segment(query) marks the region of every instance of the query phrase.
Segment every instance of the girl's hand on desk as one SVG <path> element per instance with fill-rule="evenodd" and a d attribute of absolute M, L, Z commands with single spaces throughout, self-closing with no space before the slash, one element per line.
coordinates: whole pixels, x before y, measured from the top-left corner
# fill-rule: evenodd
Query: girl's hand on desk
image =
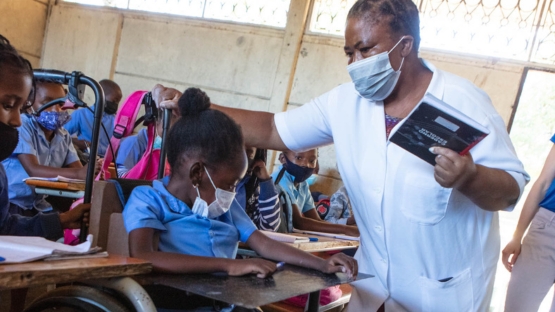
<path fill-rule="evenodd" d="M 248 274 L 256 274 L 258 278 L 264 278 L 270 275 L 275 272 L 277 268 L 276 263 L 269 261 L 261 259 L 247 259 L 243 260 L 234 260 L 230 262 L 227 272 L 229 276 L 240 276 Z"/>
<path fill-rule="evenodd" d="M 59 214 L 60 221 L 62 228 L 67 229 L 76 229 L 80 228 L 81 222 L 85 222 L 88 227 L 89 221 L 89 213 L 91 205 L 90 203 L 86 204 L 81 204 L 76 206 L 75 208 L 63 213 Z"/>
<path fill-rule="evenodd" d="M 323 261 L 323 267 L 319 270 L 325 273 L 331 273 L 342 272 L 354 277 L 358 274 L 358 265 L 357 260 L 343 253 L 337 253 L 328 259 Z"/>

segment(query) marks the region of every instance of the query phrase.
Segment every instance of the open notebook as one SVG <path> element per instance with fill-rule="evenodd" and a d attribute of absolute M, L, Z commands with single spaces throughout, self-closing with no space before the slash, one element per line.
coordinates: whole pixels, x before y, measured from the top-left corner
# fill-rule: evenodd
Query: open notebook
<path fill-rule="evenodd" d="M 99 247 L 91 248 L 92 239 L 92 235 L 88 235 L 87 241 L 75 246 L 66 245 L 61 243 L 53 242 L 41 237 L 7 236 L 0 236 L 0 264 L 21 263 L 44 259 L 79 258 L 87 257 L 108 256 L 104 253 L 97 254 Z"/>

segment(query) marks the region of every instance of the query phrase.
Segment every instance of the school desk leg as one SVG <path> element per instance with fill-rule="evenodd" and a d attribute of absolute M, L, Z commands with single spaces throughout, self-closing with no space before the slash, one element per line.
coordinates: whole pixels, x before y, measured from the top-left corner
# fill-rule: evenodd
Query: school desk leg
<path fill-rule="evenodd" d="M 308 303 L 308 307 L 306 311 L 309 312 L 318 312 L 319 308 L 320 291 L 314 291 L 316 292 L 312 292 L 309 294 Z"/>

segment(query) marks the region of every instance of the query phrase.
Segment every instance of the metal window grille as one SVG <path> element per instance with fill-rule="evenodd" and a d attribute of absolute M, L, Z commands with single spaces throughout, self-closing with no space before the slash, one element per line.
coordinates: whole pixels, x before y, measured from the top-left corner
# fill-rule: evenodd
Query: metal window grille
<path fill-rule="evenodd" d="M 496 56 L 518 60 L 550 64 L 555 64 L 555 0 L 414 0 L 420 11 L 421 33 L 422 41 L 421 46 L 429 48 L 476 54 Z M 310 27 L 310 32 L 338 35 L 343 35 L 346 16 L 351 6 L 357 0 L 315 0 Z"/>
<path fill-rule="evenodd" d="M 245 23 L 264 25 L 284 28 L 286 23 L 290 0 L 64 0 L 67 2 L 114 7 L 120 8 L 186 16 L 215 19 Z"/>

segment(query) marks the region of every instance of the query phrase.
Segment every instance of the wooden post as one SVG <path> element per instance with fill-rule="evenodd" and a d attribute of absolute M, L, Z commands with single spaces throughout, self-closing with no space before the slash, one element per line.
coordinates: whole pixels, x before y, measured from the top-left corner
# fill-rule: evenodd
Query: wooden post
<path fill-rule="evenodd" d="M 281 112 L 286 110 L 293 83 L 295 72 L 308 17 L 311 0 L 292 0 L 290 3 L 284 37 L 281 49 L 280 57 L 273 85 L 269 108 L 269 112 L 276 113 Z M 268 166 L 271 173 L 277 153 L 273 151 L 269 156 Z"/>

